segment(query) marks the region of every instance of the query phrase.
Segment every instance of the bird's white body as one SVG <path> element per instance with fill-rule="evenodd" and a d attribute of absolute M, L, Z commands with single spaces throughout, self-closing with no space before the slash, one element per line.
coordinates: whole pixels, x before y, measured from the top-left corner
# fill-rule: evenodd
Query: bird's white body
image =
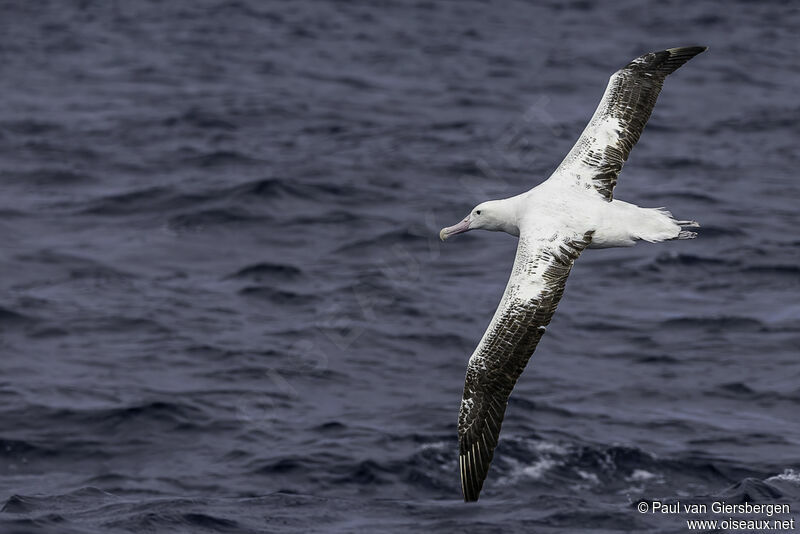
<path fill-rule="evenodd" d="M 678 238 L 681 234 L 681 225 L 664 208 L 644 208 L 616 199 L 609 202 L 591 191 L 566 185 L 555 176 L 540 185 L 521 195 L 493 202 L 491 207 L 504 219 L 505 225 L 500 229 L 518 237 L 523 229 L 534 229 L 546 219 L 549 226 L 554 223 L 559 227 L 583 232 L 594 231 L 593 238 L 588 248 L 632 247 L 638 240 L 657 242 Z"/>

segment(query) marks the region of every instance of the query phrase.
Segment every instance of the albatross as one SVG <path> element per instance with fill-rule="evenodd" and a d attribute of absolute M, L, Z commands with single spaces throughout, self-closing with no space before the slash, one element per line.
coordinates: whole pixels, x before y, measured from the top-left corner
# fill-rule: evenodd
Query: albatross
<path fill-rule="evenodd" d="M 458 421 L 460 477 L 464 501 L 477 501 L 492 460 L 510 394 L 550 322 L 562 295 L 573 263 L 586 248 L 630 247 L 640 240 L 655 242 L 695 238 L 697 234 L 685 229 L 700 226 L 694 221 L 676 220 L 664 208 L 644 208 L 612 198 L 617 177 L 647 122 L 666 77 L 707 47 L 681 47 L 645 54 L 635 59 L 612 75 L 597 109 L 576 143 L 556 170 L 547 180 L 527 192 L 505 199 L 487 201 L 477 205 L 459 224 L 441 229 L 440 239 L 476 229 L 505 232 L 518 237 L 518 246 L 509 281 L 494 315 L 480 342 L 469 359 Z"/>

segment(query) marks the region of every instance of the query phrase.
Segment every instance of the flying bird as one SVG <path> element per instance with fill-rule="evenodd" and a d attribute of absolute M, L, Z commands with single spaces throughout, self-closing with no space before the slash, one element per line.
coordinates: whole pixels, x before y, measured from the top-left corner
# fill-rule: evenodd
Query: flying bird
<path fill-rule="evenodd" d="M 628 247 L 640 240 L 651 242 L 695 238 L 696 233 L 684 229 L 699 226 L 695 221 L 676 220 L 664 208 L 644 208 L 612 198 L 617 177 L 647 122 L 666 77 L 707 47 L 682 47 L 644 54 L 613 74 L 594 114 L 578 140 L 557 169 L 546 181 L 526 192 L 510 198 L 486 201 L 478 205 L 459 224 L 441 229 L 440 239 L 476 229 L 506 232 L 520 238 L 509 281 L 491 322 L 469 360 L 458 422 L 460 474 L 464 501 L 477 501 L 493 457 L 510 394 L 551 320 L 562 294 L 573 263 L 586 248 Z"/>

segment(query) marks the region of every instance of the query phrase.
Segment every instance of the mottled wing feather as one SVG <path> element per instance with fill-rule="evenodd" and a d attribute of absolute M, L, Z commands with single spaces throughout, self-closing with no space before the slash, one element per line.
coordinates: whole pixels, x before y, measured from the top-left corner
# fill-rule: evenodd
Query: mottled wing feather
<path fill-rule="evenodd" d="M 578 140 L 554 174 L 554 178 L 566 181 L 587 189 L 593 188 L 610 202 L 621 169 L 639 138 L 649 118 L 666 77 L 696 55 L 706 50 L 706 47 L 684 47 L 649 53 L 636 59 L 612 75 L 602 99 L 589 123 Z"/>
<path fill-rule="evenodd" d="M 509 396 L 550 321 L 563 292 L 567 277 L 574 261 L 591 240 L 592 231 L 582 235 L 563 235 L 557 232 L 548 237 L 526 235 L 524 231 L 520 239 L 512 273 L 500 304 L 480 343 L 469 360 L 458 424 L 460 452 L 459 462 L 463 496 L 466 502 L 477 500 L 494 453 Z"/>

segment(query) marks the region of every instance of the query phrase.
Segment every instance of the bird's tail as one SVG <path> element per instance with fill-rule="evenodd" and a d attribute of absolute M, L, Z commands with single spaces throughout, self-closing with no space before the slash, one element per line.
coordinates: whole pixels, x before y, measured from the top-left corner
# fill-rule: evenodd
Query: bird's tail
<path fill-rule="evenodd" d="M 684 230 L 684 228 L 694 228 L 701 227 L 697 221 L 690 220 L 688 221 L 675 221 L 675 224 L 679 225 L 681 229 L 677 236 L 673 239 L 683 240 L 684 239 L 693 239 L 697 237 L 697 233 L 692 231 Z"/>

